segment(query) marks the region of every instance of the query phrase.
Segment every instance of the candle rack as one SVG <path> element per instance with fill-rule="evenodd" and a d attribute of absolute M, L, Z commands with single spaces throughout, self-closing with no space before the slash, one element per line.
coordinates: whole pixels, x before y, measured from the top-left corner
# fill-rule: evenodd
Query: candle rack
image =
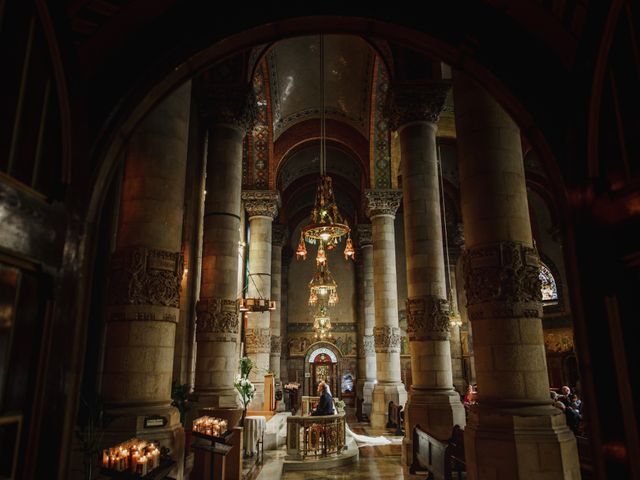
<path fill-rule="evenodd" d="M 113 447 L 102 450 L 101 474 L 111 478 L 124 479 L 128 480 L 165 478 L 159 475 L 163 472 L 169 473 L 175 464 L 168 454 L 168 450 L 164 448 L 159 448 L 157 443 L 136 438 L 132 438 Z"/>

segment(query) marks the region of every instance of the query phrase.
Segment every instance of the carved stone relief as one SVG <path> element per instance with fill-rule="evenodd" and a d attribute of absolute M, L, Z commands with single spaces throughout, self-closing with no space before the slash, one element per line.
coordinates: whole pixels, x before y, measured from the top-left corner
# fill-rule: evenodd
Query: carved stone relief
<path fill-rule="evenodd" d="M 539 273 L 539 258 L 536 249 L 514 242 L 502 242 L 491 246 L 468 249 L 464 253 L 463 261 L 465 286 L 467 297 L 468 312 L 471 319 L 486 318 L 542 317 L 542 309 Z"/>
<path fill-rule="evenodd" d="M 416 297 L 407 299 L 407 333 L 411 341 L 438 340 L 444 341 L 450 338 L 449 304 L 447 300 L 436 296 L 428 295 L 426 296 Z"/>
<path fill-rule="evenodd" d="M 383 327 L 374 327 L 375 349 L 376 353 L 383 353 L 400 352 L 401 346 L 401 330 L 397 327 L 385 326 Z"/>
<path fill-rule="evenodd" d="M 180 288 L 183 271 L 183 256 L 181 252 L 171 252 L 141 247 L 132 247 L 115 252 L 111 260 L 108 296 L 110 305 L 155 305 L 179 308 Z"/>
<path fill-rule="evenodd" d="M 271 348 L 270 331 L 267 327 L 262 329 L 247 329 L 245 334 L 246 350 L 247 354 L 258 353 L 269 353 Z"/>
<path fill-rule="evenodd" d="M 211 334 L 226 335 L 230 341 L 236 341 L 239 328 L 239 322 L 238 305 L 236 300 L 213 298 L 203 298 L 196 304 L 196 334 L 198 340 L 206 340 L 205 335 Z"/>

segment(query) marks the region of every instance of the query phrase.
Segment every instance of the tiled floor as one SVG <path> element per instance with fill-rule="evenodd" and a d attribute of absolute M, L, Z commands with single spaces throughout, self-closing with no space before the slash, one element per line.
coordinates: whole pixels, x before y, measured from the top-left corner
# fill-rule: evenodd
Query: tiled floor
<path fill-rule="evenodd" d="M 396 443 L 391 445 L 369 446 L 360 447 L 360 456 L 358 461 L 348 466 L 334 468 L 330 470 L 283 472 L 282 463 L 285 454 L 285 450 L 265 451 L 265 459 L 261 466 L 250 460 L 245 460 L 245 468 L 243 472 L 243 480 L 340 480 L 365 479 L 369 480 L 424 479 L 425 475 L 409 475 L 407 467 L 403 466 L 401 460 L 401 445 Z M 382 429 L 372 429 L 366 424 L 357 423 L 352 415 L 348 415 L 348 422 L 351 429 L 356 433 L 371 436 L 385 435 L 393 438 L 388 430 Z"/>

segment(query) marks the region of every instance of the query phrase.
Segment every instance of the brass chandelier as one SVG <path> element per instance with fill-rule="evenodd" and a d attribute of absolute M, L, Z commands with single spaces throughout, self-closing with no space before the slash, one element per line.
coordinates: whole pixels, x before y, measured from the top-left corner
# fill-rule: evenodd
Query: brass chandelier
<path fill-rule="evenodd" d="M 350 235 L 351 230 L 347 222 L 342 216 L 336 203 L 332 185 L 332 179 L 326 172 L 325 109 L 324 66 L 324 36 L 320 35 L 320 63 L 322 102 L 320 128 L 320 176 L 317 186 L 314 205 L 310 214 L 310 223 L 301 229 L 300 241 L 296 251 L 296 259 L 306 259 L 307 253 L 305 241 L 310 244 L 319 243 L 318 256 L 321 250 L 324 252 L 324 246 L 328 250 L 334 249 L 346 234 L 347 238 L 344 254 L 346 259 L 355 259 L 355 252 Z"/>

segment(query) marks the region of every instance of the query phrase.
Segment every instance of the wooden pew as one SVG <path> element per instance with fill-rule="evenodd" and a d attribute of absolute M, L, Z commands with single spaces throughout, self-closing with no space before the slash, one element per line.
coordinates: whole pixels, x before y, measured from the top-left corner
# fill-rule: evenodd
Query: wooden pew
<path fill-rule="evenodd" d="M 443 442 L 431 436 L 420 428 L 417 424 L 412 431 L 412 451 L 413 461 L 409 469 L 410 474 L 427 471 L 427 480 L 461 480 L 466 469 L 464 455 L 463 431 L 458 425 L 454 426 L 451 437 L 448 442 Z"/>
<path fill-rule="evenodd" d="M 393 435 L 404 436 L 403 425 L 403 406 L 401 405 L 394 404 L 394 402 L 390 400 L 388 407 L 388 420 L 385 428 L 392 428 L 396 429 Z"/>

